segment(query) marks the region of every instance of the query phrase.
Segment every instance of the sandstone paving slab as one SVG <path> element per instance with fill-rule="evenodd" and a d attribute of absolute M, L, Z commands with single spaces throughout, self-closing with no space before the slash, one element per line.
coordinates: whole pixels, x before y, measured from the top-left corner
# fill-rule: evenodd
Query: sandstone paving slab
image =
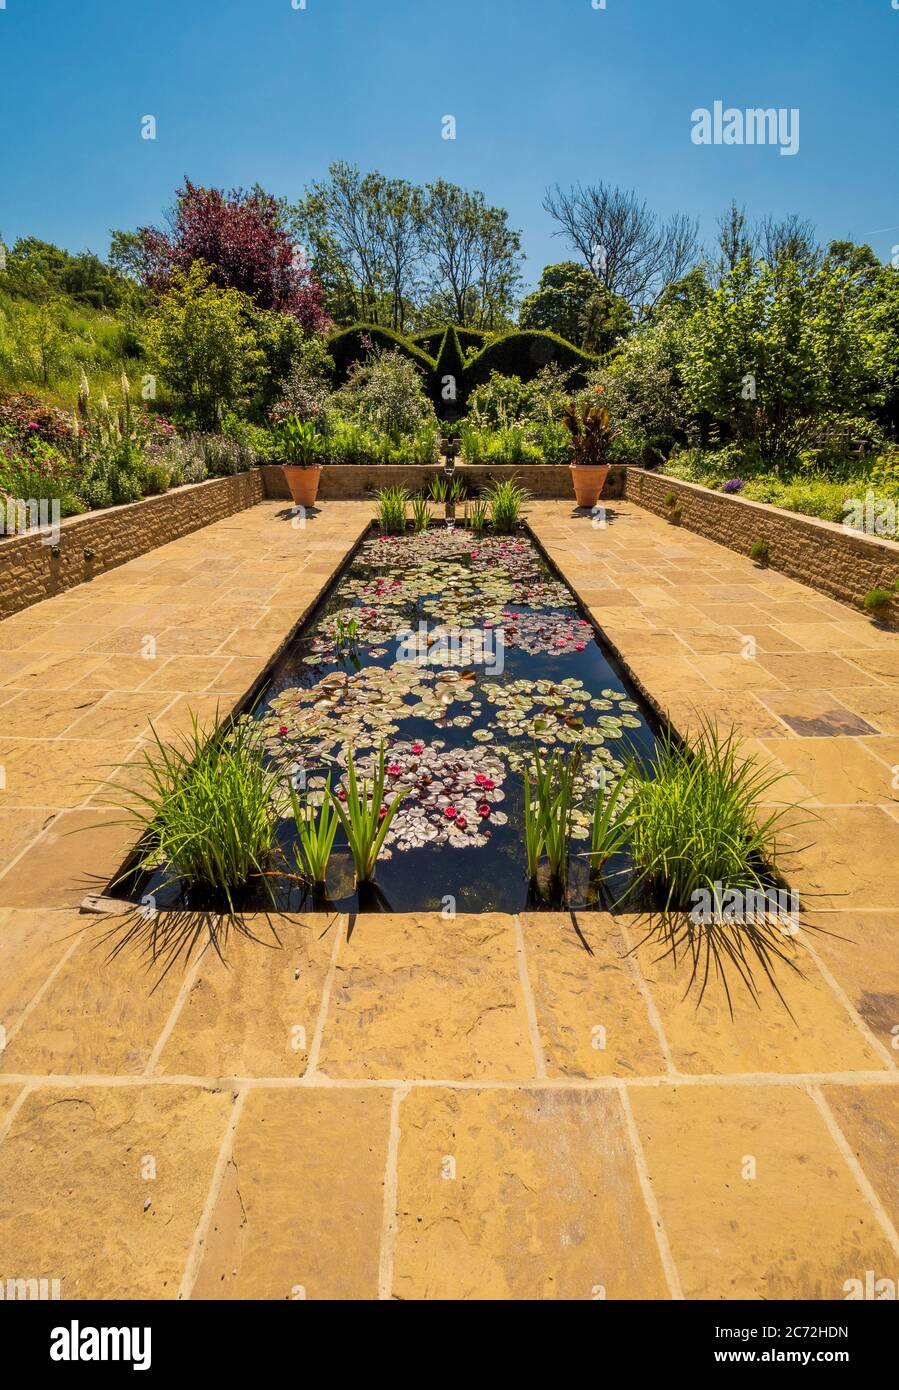
<path fill-rule="evenodd" d="M 836 687 L 831 692 L 834 699 L 851 710 L 877 733 L 893 735 L 899 735 L 899 700 L 897 700 L 895 688 L 891 689 L 883 686 L 858 685 L 853 687 Z"/>
<path fill-rule="evenodd" d="M 63 691 L 82 681 L 104 663 L 102 654 L 80 651 L 76 654 L 43 652 L 15 653 L 4 656 L 3 668 L 0 674 L 0 686 L 10 686 L 20 690 Z"/>
<path fill-rule="evenodd" d="M 0 1148 L 0 1191 L 4 1192 L 3 1270 L 33 1277 L 59 1278 L 62 1299 L 175 1299 L 203 1208 L 233 1101 L 231 1092 L 197 1087 L 127 1087 L 35 1088 L 26 1098 Z"/>
<path fill-rule="evenodd" d="M 56 812 L 49 808 L 44 809 L 36 808 L 29 810 L 9 808 L 0 810 L 0 875 L 30 843 L 33 839 L 49 826 Z"/>
<path fill-rule="evenodd" d="M 0 1072 L 48 1075 L 142 1074 L 176 1001 L 184 976 L 183 966 L 175 965 L 166 974 L 148 958 L 149 926 L 131 943 L 114 956 L 110 954 L 135 922 L 135 913 L 118 916 L 81 916 L 54 913 L 65 918 L 70 933 L 79 922 L 87 924 L 76 947 L 26 1019 L 19 1032 L 0 1057 Z"/>
<path fill-rule="evenodd" d="M 340 948 L 320 1058 L 321 1071 L 333 1077 L 468 1079 L 485 1076 L 498 1079 L 534 1077 L 535 1067 L 517 957 L 513 918 L 501 914 L 461 915 L 445 920 L 438 912 L 400 915 L 362 914 L 356 918 Z"/>
<path fill-rule="evenodd" d="M 757 698 L 791 731 L 799 737 L 815 738 L 841 736 L 851 737 L 875 734 L 878 730 L 854 710 L 841 703 L 839 699 L 827 690 L 814 689 L 802 690 L 772 690 L 757 691 Z M 782 737 L 785 730 L 780 727 L 779 731 Z"/>
<path fill-rule="evenodd" d="M 872 650 L 864 648 L 853 653 L 853 659 L 856 664 L 869 674 L 887 683 L 896 682 L 899 678 L 899 651 L 895 644 L 888 650 Z"/>
<path fill-rule="evenodd" d="M 135 828 L 122 823 L 122 812 L 111 808 L 93 808 L 60 812 L 35 843 L 0 878 L 0 907 L 38 907 L 48 904 L 76 909 L 88 894 L 102 892 L 119 869 L 138 836 Z"/>
<path fill-rule="evenodd" d="M 162 664 L 160 658 L 151 658 L 140 655 L 125 655 L 117 654 L 101 658 L 99 664 L 90 663 L 90 670 L 80 679 L 75 681 L 70 691 L 77 695 L 82 684 L 101 686 L 110 692 L 120 691 L 126 693 L 137 691 L 143 688 Z M 91 682 L 91 675 L 96 678 Z"/>
<path fill-rule="evenodd" d="M 881 1085 L 874 1083 L 859 1086 L 831 1085 L 821 1089 L 839 1127 L 894 1227 L 899 1228 L 899 1165 L 896 1160 L 899 1149 L 899 1084 Z M 891 1267 L 879 1273 L 895 1280 L 899 1255 L 895 1255 Z"/>
<path fill-rule="evenodd" d="M 731 1000 L 712 960 L 707 985 L 700 1002 L 700 983 L 690 984 L 692 963 L 687 952 L 679 952 L 676 963 L 662 956 L 667 948 L 655 936 L 638 945 L 636 955 L 659 1016 L 676 1069 L 688 1074 L 791 1073 L 884 1069 L 884 1059 L 864 1036 L 803 947 L 783 938 L 783 948 L 802 972 L 801 976 L 782 962 L 772 962 L 771 968 L 782 1002 L 759 966 L 753 971 L 759 1004 L 730 966 L 725 977 Z M 631 938 L 641 943 L 647 934 L 646 924 L 632 924 Z"/>
<path fill-rule="evenodd" d="M 684 736 L 697 733 L 704 723 L 712 722 L 725 731 L 733 727 L 744 737 L 782 736 L 784 732 L 784 725 L 756 696 L 754 692 L 706 691 L 694 686 L 671 691 L 663 703 L 671 723 Z"/>
<path fill-rule="evenodd" d="M 91 710 L 83 715 L 70 727 L 65 737 L 80 739 L 134 739 L 151 734 L 150 724 L 156 722 L 172 701 L 170 692 L 142 690 L 138 692 L 110 692 Z"/>
<path fill-rule="evenodd" d="M 0 739 L 0 764 L 5 770 L 5 787 L 2 794 L 4 808 L 49 806 L 62 809 L 78 806 L 110 778 L 111 774 L 129 758 L 134 746 L 133 741 L 123 740 L 79 739 L 73 738 L 48 739 Z"/>
<path fill-rule="evenodd" d="M 806 789 L 809 805 L 848 804 L 874 804 L 899 800 L 899 791 L 892 788 L 892 772 L 877 756 L 875 751 L 877 740 L 838 737 L 766 738 L 762 740 L 764 748 L 786 767 Z M 815 822 L 808 822 L 807 835 L 814 835 Z"/>
<path fill-rule="evenodd" d="M 210 944 L 203 952 L 199 968 L 155 1067 L 155 1073 L 187 1076 L 298 1077 L 304 1073 L 315 1034 L 327 972 L 338 928 L 337 914 L 279 915 L 247 914 L 217 936 L 217 951 Z"/>
<path fill-rule="evenodd" d="M 12 1108 L 25 1088 L 19 1085 L 0 1084 L 0 1130 L 8 1120 Z"/>
<path fill-rule="evenodd" d="M 865 667 L 832 652 L 826 653 L 779 654 L 760 653 L 757 658 L 759 664 L 767 669 L 775 679 L 771 682 L 771 688 L 776 689 L 779 683 L 791 689 L 815 689 L 828 688 L 833 685 L 845 685 L 864 683 Z"/>
<path fill-rule="evenodd" d="M 377 1299 L 391 1102 L 388 1089 L 319 1088 L 251 1090 L 235 1133 L 233 1150 L 213 1213 L 192 1297 L 202 1299 Z"/>
<path fill-rule="evenodd" d="M 0 908 L 0 1022 L 8 1040 L 19 1025 L 25 1010 L 84 930 L 85 919 L 76 912 Z M 12 1070 L 4 1065 L 8 1053 L 5 1048 L 0 1054 L 0 1070 Z"/>
<path fill-rule="evenodd" d="M 899 1050 L 895 1050 L 899 1023 L 899 912 L 847 911 L 804 913 L 804 924 L 810 928 L 807 938 L 815 952 L 843 990 L 862 1020 L 899 1064 Z"/>
<path fill-rule="evenodd" d="M 397 1224 L 392 1293 L 401 1299 L 665 1299 L 669 1294 L 654 1233 L 645 1205 L 619 1096 L 611 1092 L 570 1089 L 533 1090 L 416 1088 L 403 1099 L 399 1113 Z"/>
<path fill-rule="evenodd" d="M 107 692 L 101 687 L 83 687 L 64 691 L 23 691 L 15 693 L 0 709 L 0 728 L 4 737 L 51 738 L 63 733 L 76 721 L 95 709 Z"/>
<path fill-rule="evenodd" d="M 811 1097 L 799 1087 L 709 1085 L 631 1088 L 630 1099 L 652 1186 L 686 1298 L 712 1299 L 844 1299 L 846 1280 L 864 1276 L 866 1269 L 894 1269 L 896 1256 Z"/>
<path fill-rule="evenodd" d="M 666 1062 L 658 1037 L 652 1025 L 635 962 L 626 958 L 626 949 L 617 923 L 610 914 L 578 912 L 574 914 L 552 913 L 523 913 L 521 920 L 538 1027 L 548 1076 L 589 1078 L 604 1076 L 654 1075 L 666 1071 Z"/>
<path fill-rule="evenodd" d="M 801 895 L 803 906 L 810 911 L 823 909 L 872 908 L 892 910 L 899 908 L 899 829 L 887 806 L 858 805 L 823 808 L 819 818 L 782 837 L 783 856 L 781 866 L 791 886 Z"/>

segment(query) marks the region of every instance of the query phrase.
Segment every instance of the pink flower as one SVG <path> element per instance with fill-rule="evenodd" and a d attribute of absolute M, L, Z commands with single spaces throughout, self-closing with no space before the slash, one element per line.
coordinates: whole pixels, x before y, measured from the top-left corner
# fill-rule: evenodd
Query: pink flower
<path fill-rule="evenodd" d="M 485 790 L 491 790 L 495 788 L 495 782 L 483 773 L 476 775 L 475 781 L 477 785 Z"/>
<path fill-rule="evenodd" d="M 283 724 L 279 726 L 279 734 L 283 736 L 287 735 L 289 731 L 289 727 Z"/>
<path fill-rule="evenodd" d="M 393 776 L 397 776 L 401 774 L 403 768 L 398 764 L 390 764 L 386 770 L 388 775 Z"/>
<path fill-rule="evenodd" d="M 421 754 L 424 750 L 423 745 L 419 744 L 413 744 L 411 748 L 411 752 L 416 755 Z"/>
<path fill-rule="evenodd" d="M 341 801 L 345 801 L 347 793 L 344 788 L 340 787 L 336 793 L 337 798 Z"/>
<path fill-rule="evenodd" d="M 452 820 L 456 818 L 457 814 L 456 808 L 452 806 L 447 806 L 444 811 L 445 817 Z"/>
<path fill-rule="evenodd" d="M 491 812 L 491 808 L 489 804 L 483 801 L 477 808 L 478 815 L 482 818 L 486 818 L 490 816 Z"/>
<path fill-rule="evenodd" d="M 462 829 L 466 828 L 467 824 L 467 819 L 463 816 L 456 816 L 455 823 L 458 828 Z"/>
<path fill-rule="evenodd" d="M 382 805 L 379 811 L 379 819 L 383 819 L 388 813 L 388 810 L 386 806 Z"/>

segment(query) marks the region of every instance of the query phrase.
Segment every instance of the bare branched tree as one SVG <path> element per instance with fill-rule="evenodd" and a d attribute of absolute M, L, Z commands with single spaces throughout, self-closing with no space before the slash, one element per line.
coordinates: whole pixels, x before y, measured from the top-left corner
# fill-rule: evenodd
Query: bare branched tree
<path fill-rule="evenodd" d="M 803 271 L 812 274 L 820 267 L 824 254 L 812 222 L 793 214 L 778 220 L 769 216 L 758 222 L 755 233 L 760 255 L 774 270 L 788 260 L 797 263 Z"/>
<path fill-rule="evenodd" d="M 559 225 L 556 234 L 564 236 L 583 257 L 587 265 L 606 290 L 625 299 L 632 309 L 651 307 L 670 284 L 679 279 L 697 262 L 698 222 L 678 212 L 665 222 L 633 192 L 601 183 L 585 187 L 580 184 L 564 192 L 559 186 L 547 191 L 542 205 Z"/>

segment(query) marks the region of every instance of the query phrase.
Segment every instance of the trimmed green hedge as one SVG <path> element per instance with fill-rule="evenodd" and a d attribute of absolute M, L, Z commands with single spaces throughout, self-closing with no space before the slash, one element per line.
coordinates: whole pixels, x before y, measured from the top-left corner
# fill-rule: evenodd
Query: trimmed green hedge
<path fill-rule="evenodd" d="M 422 370 L 429 395 L 440 417 L 454 419 L 464 412 L 469 395 L 475 387 L 488 381 L 492 372 L 517 376 L 526 381 L 530 380 L 545 366 L 553 362 L 567 372 L 576 372 L 575 383 L 583 382 L 588 372 L 599 366 L 601 359 L 583 352 L 556 334 L 540 330 L 514 331 L 487 342 L 471 356 L 466 358 L 466 351 L 484 341 L 485 334 L 451 325 L 442 331 L 430 331 L 406 337 L 378 325 L 358 324 L 333 335 L 329 340 L 329 350 L 335 362 L 335 375 L 338 383 L 344 381 L 353 362 L 364 359 L 367 354 L 365 340 L 369 339 L 374 347 L 383 351 L 398 350 L 411 358 Z M 445 380 L 452 376 L 456 385 L 456 401 L 444 399 Z"/>
<path fill-rule="evenodd" d="M 439 355 L 447 330 L 443 328 L 422 330 L 410 335 L 408 340 L 415 344 L 418 348 L 435 358 Z M 488 336 L 485 332 L 456 326 L 456 332 L 464 353 L 484 347 Z"/>
<path fill-rule="evenodd" d="M 510 332 L 490 342 L 467 363 L 467 392 L 489 380 L 491 372 L 496 371 L 503 375 L 515 375 L 526 381 L 532 379 L 544 367 L 553 362 L 565 371 L 576 371 L 582 382 L 588 373 L 600 365 L 600 359 L 584 352 L 554 333 L 536 330 Z"/>
<path fill-rule="evenodd" d="M 398 350 L 413 360 L 430 379 L 436 365 L 435 360 L 409 339 L 385 327 L 371 324 L 360 323 L 332 335 L 328 340 L 328 350 L 335 361 L 335 378 L 338 383 L 343 383 L 353 363 L 364 360 L 368 353 L 364 340 L 370 339 L 373 347 L 382 351 Z"/>

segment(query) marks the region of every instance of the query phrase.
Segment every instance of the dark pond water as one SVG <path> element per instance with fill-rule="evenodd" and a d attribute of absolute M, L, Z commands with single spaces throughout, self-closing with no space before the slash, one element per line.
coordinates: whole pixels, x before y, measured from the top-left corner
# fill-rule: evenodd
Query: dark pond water
<path fill-rule="evenodd" d="M 469 531 L 442 527 L 414 535 L 366 539 L 335 587 L 277 663 L 251 715 L 263 722 L 268 755 L 298 788 L 319 799 L 329 769 L 335 789 L 343 779 L 350 746 L 360 775 L 370 773 L 383 740 L 388 770 L 386 800 L 403 787 L 407 793 L 391 827 L 376 873 L 377 890 L 358 902 L 346 840 L 339 829 L 328 877 L 328 900 L 341 909 L 516 911 L 552 903 L 536 901 L 527 884 L 522 771 L 536 746 L 545 754 L 582 748 L 568 892 L 569 906 L 610 905 L 627 887 L 628 863 L 623 856 L 607 865 L 603 881 L 591 880 L 587 866 L 590 817 L 597 785 L 614 780 L 630 753 L 650 754 L 656 740 L 648 714 L 624 680 L 568 589 L 526 534 L 477 539 Z M 161 872 L 137 887 L 136 896 L 153 893 L 159 906 L 198 906 Z M 299 884 L 282 877 L 270 881 L 280 910 L 297 910 L 314 905 Z M 292 819 L 284 818 L 278 835 L 285 854 L 292 861 Z M 243 906 L 270 906 L 272 901 L 257 889 Z"/>

